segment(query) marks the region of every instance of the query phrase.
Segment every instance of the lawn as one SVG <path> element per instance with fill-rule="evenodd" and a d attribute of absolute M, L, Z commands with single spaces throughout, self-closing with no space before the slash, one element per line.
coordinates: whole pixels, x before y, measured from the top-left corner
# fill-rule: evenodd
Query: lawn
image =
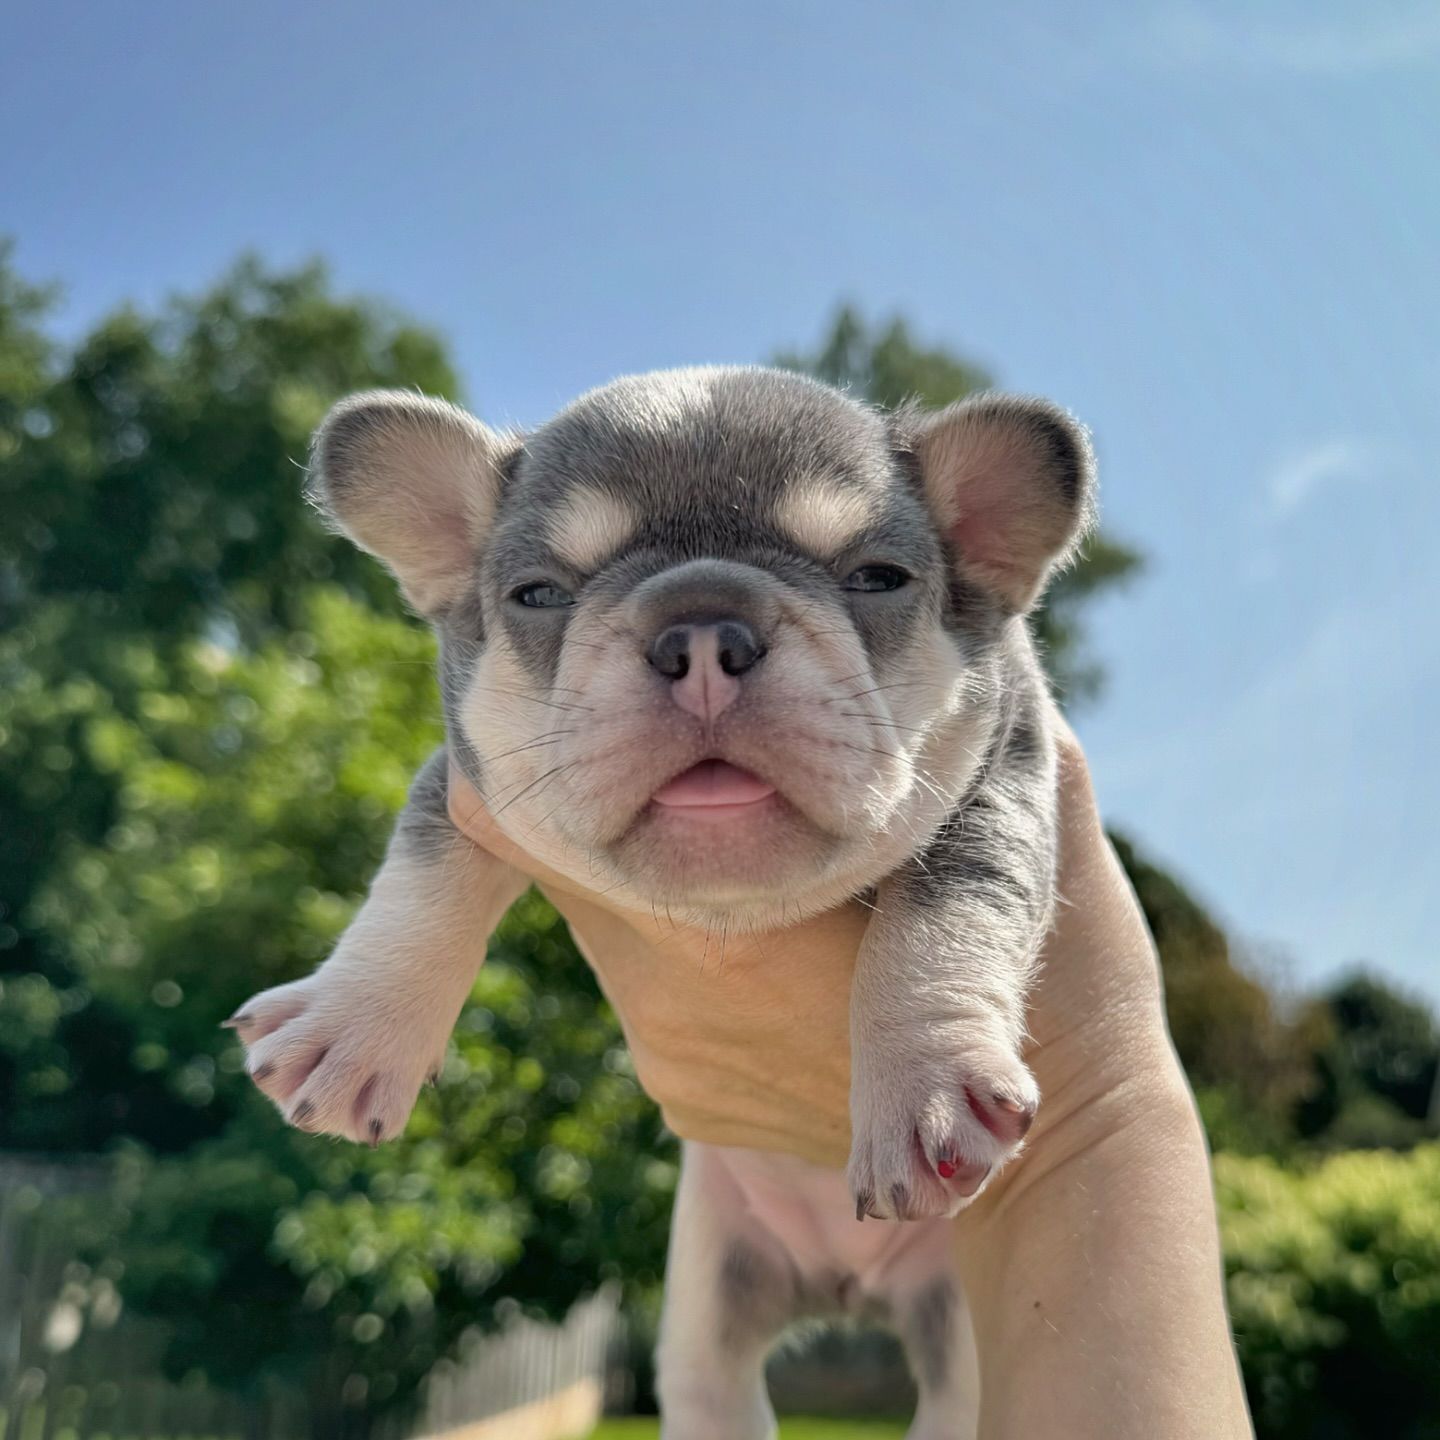
<path fill-rule="evenodd" d="M 780 1440 L 901 1440 L 906 1430 L 906 1422 L 898 1420 L 847 1420 L 823 1418 L 785 1417 L 780 1422 Z M 654 1440 L 658 1435 L 658 1422 L 652 1417 L 606 1420 L 592 1435 L 591 1440 Z"/>

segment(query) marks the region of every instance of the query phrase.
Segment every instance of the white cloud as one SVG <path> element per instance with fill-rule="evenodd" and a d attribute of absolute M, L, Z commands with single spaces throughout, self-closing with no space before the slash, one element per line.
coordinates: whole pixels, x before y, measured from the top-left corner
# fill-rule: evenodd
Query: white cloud
<path fill-rule="evenodd" d="M 1253 12 L 1224 16 L 1188 5 L 1156 13 L 1139 36 L 1138 51 L 1150 63 L 1209 69 L 1280 71 L 1315 77 L 1338 77 L 1428 66 L 1440 59 L 1440 8 L 1430 0 L 1402 5 L 1357 5 L 1342 14 L 1316 16 L 1311 10 L 1296 12 L 1291 20 L 1258 19 Z"/>
<path fill-rule="evenodd" d="M 1319 488 L 1338 482 L 1348 482 L 1365 478 L 1375 471 L 1380 458 L 1375 448 L 1354 440 L 1332 439 L 1293 451 L 1281 459 L 1267 478 L 1265 489 L 1271 513 L 1278 518 L 1289 515 L 1303 506 Z"/>

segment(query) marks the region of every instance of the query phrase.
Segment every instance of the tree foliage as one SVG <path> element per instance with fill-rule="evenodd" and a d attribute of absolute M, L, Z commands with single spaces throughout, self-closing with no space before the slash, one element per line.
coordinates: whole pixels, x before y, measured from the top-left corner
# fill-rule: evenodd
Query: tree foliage
<path fill-rule="evenodd" d="M 138 677 L 132 716 L 100 705 L 87 730 L 93 762 L 124 779 L 112 825 L 100 844 L 71 844 L 32 907 L 37 922 L 94 1004 L 126 1019 L 132 1080 L 107 1097 L 83 1073 L 56 1077 L 51 1117 L 69 1100 L 123 1116 L 124 1161 L 106 1240 L 124 1259 L 127 1298 L 171 1321 L 170 1362 L 240 1385 L 289 1380 L 313 1391 L 337 1364 L 365 1379 L 372 1404 L 407 1393 L 466 1327 L 484 1322 L 497 1298 L 513 1295 L 557 1312 L 603 1276 L 653 1284 L 674 1171 L 652 1111 L 637 1089 L 613 1019 L 552 911 L 532 897 L 506 921 L 465 1013 L 440 1087 L 426 1093 L 402 1140 L 375 1152 L 291 1132 L 242 1075 L 240 1050 L 218 1023 L 254 990 L 306 972 L 322 959 L 363 893 L 411 775 L 438 739 L 430 637 L 408 622 L 381 616 L 328 583 L 309 592 L 299 628 L 246 653 L 196 639 Z"/>
<path fill-rule="evenodd" d="M 1440 1146 L 1428 1144 L 1406 1155 L 1352 1153 L 1332 1158 L 1317 1166 L 1284 1166 L 1269 1158 L 1216 1157 L 1230 1310 L 1257 1430 L 1269 1440 L 1434 1440 L 1440 1433 L 1440 1192 Z"/>
<path fill-rule="evenodd" d="M 12 522 L 0 527 L 0 738 L 0 813 L 0 923 L 0 973 L 38 974 L 65 990 L 66 969 L 27 921 L 30 903 L 54 858 L 73 838 L 105 836 L 113 821 L 120 779 L 94 762 L 85 733 L 95 705 L 133 715 L 141 677 L 198 635 L 244 646 L 293 630 L 309 584 L 331 579 L 384 613 L 399 613 L 393 590 L 373 563 L 324 534 L 306 513 L 297 480 L 311 428 L 336 393 L 363 385 L 417 384 L 448 394 L 455 382 L 436 340 L 372 306 L 337 300 L 317 266 L 281 276 L 247 260 L 209 294 L 147 319 L 127 310 L 111 318 L 63 358 L 42 332 L 47 296 L 0 266 L 0 508 Z M 66 1001 L 31 994 L 28 1003 L 54 1008 L 59 1031 L 92 1028 L 99 1013 L 75 993 Z M 9 1125 L 27 1123 L 6 1100 L 19 1082 L 10 1050 L 0 1048 L 0 1144 Z M 108 1048 L 99 1034 L 79 1043 L 68 1050 L 93 1055 Z M 97 1141 L 106 1127 L 91 1116 L 87 1138 Z"/>
<path fill-rule="evenodd" d="M 1235 962 L 1228 936 L 1204 908 L 1174 877 L 1150 861 L 1127 836 L 1112 833 L 1111 839 L 1134 888 L 1161 957 L 1169 1031 L 1191 1082 L 1196 1088 L 1213 1144 L 1246 1151 L 1282 1149 L 1294 1139 L 1294 1113 L 1313 1087 L 1313 1056 L 1319 1028 L 1308 1016 L 1297 1024 L 1284 1015 L 1267 988 Z"/>
<path fill-rule="evenodd" d="M 64 357 L 43 338 L 44 296 L 0 270 L 0 483 L 15 526 L 0 528 L 0 847 L 0 1148 L 114 1156 L 116 1187 L 86 1220 L 90 1247 L 121 1266 L 126 1301 L 169 1322 L 169 1364 L 249 1388 L 295 1385 L 323 1409 L 343 1387 L 373 1408 L 403 1401 L 436 1358 L 507 1296 L 555 1312 L 611 1274 L 642 1290 L 656 1281 L 674 1173 L 673 1150 L 635 1084 L 616 1024 L 554 913 L 532 896 L 506 921 L 462 1021 L 443 1085 L 425 1097 L 403 1141 L 373 1154 L 290 1132 L 242 1076 L 239 1047 L 217 1023 L 254 990 L 309 971 L 325 954 L 366 888 L 411 775 L 439 737 L 431 636 L 402 614 L 391 583 L 370 560 L 324 532 L 300 501 L 299 467 L 311 428 L 338 393 L 374 384 L 455 390 L 438 343 L 376 307 L 335 297 L 318 267 L 277 275 L 246 261 L 209 294 L 152 318 L 120 314 Z"/>
<path fill-rule="evenodd" d="M 1403 1146 L 1440 1132 L 1440 1028 L 1426 1005 L 1397 992 L 1375 976 L 1361 972 L 1345 978 L 1310 1004 L 1305 1015 L 1318 1036 L 1314 1049 L 1315 1080 L 1296 1118 L 1301 1135 L 1336 1148 L 1382 1145 Z"/>

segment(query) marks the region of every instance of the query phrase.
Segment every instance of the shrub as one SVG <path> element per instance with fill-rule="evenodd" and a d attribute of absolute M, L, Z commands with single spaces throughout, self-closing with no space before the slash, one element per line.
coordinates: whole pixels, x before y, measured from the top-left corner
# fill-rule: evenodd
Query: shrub
<path fill-rule="evenodd" d="M 1431 1144 L 1402 1155 L 1381 1151 L 1337 1155 L 1308 1169 L 1287 1168 L 1271 1159 L 1218 1155 L 1216 1165 L 1230 1306 L 1250 1399 L 1260 1434 L 1278 1440 L 1433 1440 L 1440 1435 L 1440 1145 Z"/>

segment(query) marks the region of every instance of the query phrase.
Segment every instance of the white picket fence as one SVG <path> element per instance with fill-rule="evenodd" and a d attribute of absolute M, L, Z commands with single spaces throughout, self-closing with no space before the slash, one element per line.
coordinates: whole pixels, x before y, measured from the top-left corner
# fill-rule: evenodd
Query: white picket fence
<path fill-rule="evenodd" d="M 0 1440 L 355 1440 L 567 1440 L 587 1434 L 599 1416 L 622 1334 L 617 1288 L 608 1286 L 576 1305 L 562 1324 L 550 1325 L 523 1318 L 462 1346 L 458 1358 L 438 1364 L 423 1384 L 420 1415 L 413 1422 L 371 1421 L 359 1412 L 320 1423 L 302 1395 L 245 1399 L 198 1382 L 174 1383 L 159 1377 L 159 1335 L 153 1325 L 122 1316 L 115 1290 L 70 1255 L 63 1233 L 49 1218 L 47 1201 L 104 1182 L 99 1168 L 47 1165 L 19 1157 L 0 1157 Z"/>
<path fill-rule="evenodd" d="M 559 1327 L 520 1318 L 500 1334 L 483 1338 L 457 1360 L 438 1364 L 425 1382 L 425 1409 L 415 1435 L 426 1437 L 454 1436 L 466 1440 L 563 1440 L 588 1434 L 602 1412 L 609 1369 L 621 1337 L 616 1288 L 608 1286 L 575 1306 Z"/>

